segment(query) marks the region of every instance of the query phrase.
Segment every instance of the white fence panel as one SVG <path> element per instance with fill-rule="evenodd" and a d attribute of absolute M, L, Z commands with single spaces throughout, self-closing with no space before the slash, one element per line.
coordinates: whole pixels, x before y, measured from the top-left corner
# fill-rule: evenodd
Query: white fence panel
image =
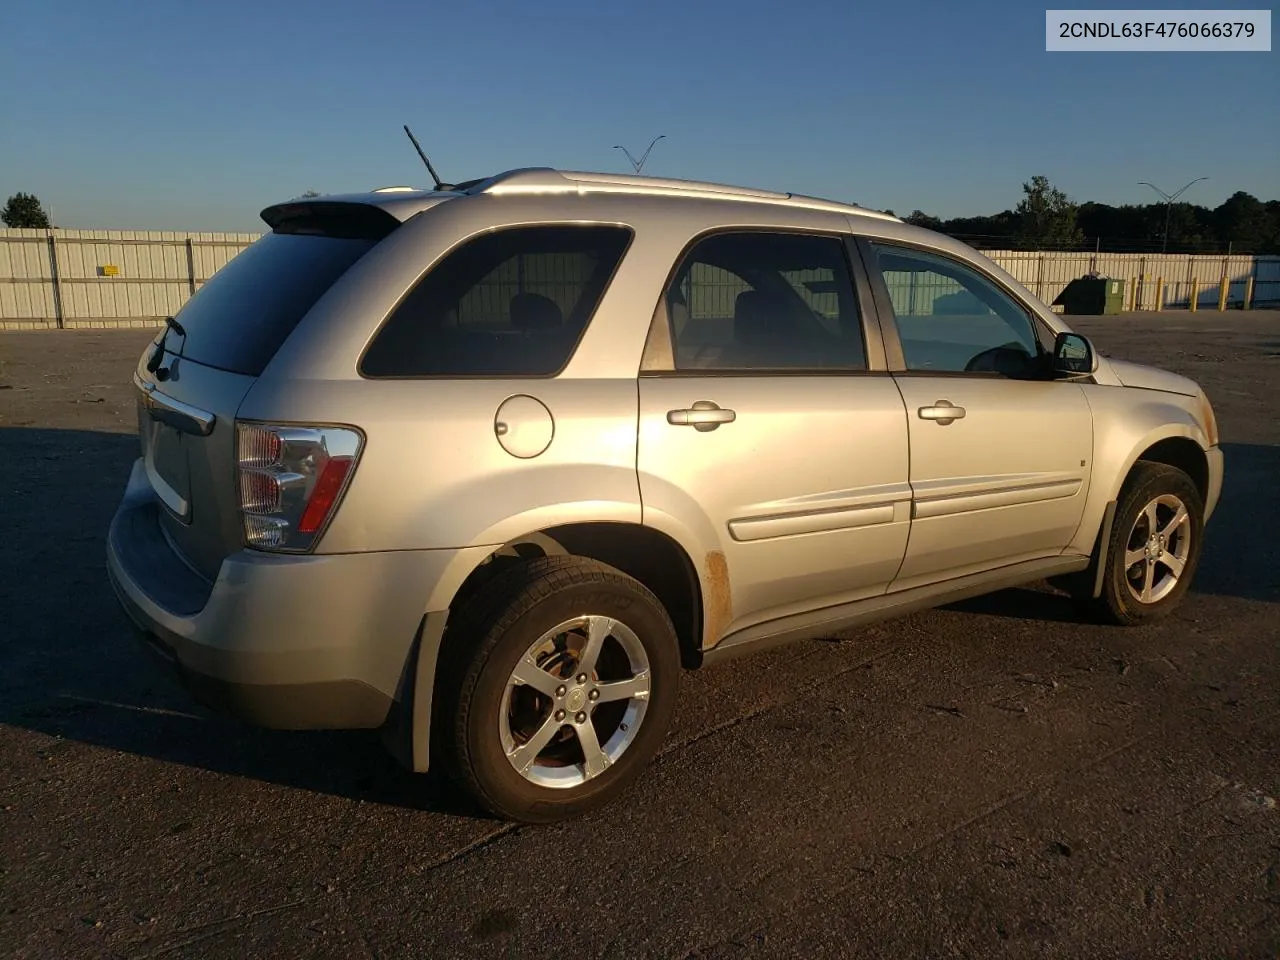
<path fill-rule="evenodd" d="M 164 317 L 174 315 L 203 283 L 259 235 L 157 231 L 31 230 L 0 229 L 0 321 L 20 321 L 19 327 L 159 324 Z"/>
<path fill-rule="evenodd" d="M 0 324 L 10 327 L 149 325 L 177 312 L 196 290 L 259 235 L 255 234 L 192 232 L 0 229 Z M 1251 280 L 1253 302 L 1260 306 L 1280 304 L 1280 257 L 989 250 L 983 252 L 1049 305 L 1073 279 L 1092 272 L 1127 281 L 1126 308 L 1134 302 L 1135 286 L 1140 309 L 1154 309 L 1159 286 L 1165 307 L 1187 308 L 1194 288 L 1199 308 L 1216 309 L 1224 276 L 1228 281 L 1228 304 L 1242 304 Z M 909 289 L 890 277 L 891 297 L 920 311 L 931 311 L 932 299 L 955 291 Z"/>
<path fill-rule="evenodd" d="M 1072 280 L 1095 271 L 1102 276 L 1126 281 L 1128 288 L 1126 304 L 1131 302 L 1135 285 L 1140 286 L 1141 308 L 1154 308 L 1157 285 L 1163 288 L 1163 307 L 1188 308 L 1194 283 L 1198 306 L 1216 308 L 1222 279 L 1228 279 L 1228 304 L 1240 305 L 1243 301 L 1250 277 L 1254 280 L 1253 299 L 1260 304 L 1280 300 L 1280 257 L 1240 255 L 1132 254 L 1073 252 L 1001 251 L 982 251 L 1046 303 L 1051 304 Z"/>

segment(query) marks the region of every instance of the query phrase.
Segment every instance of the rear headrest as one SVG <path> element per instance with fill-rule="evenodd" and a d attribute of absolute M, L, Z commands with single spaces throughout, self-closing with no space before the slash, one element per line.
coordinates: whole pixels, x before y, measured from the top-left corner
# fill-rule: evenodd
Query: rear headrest
<path fill-rule="evenodd" d="M 524 330 L 546 330 L 559 329 L 563 324 L 563 315 L 558 305 L 549 298 L 542 295 L 530 293 L 521 293 L 513 296 L 509 304 L 509 310 L 512 326 Z"/>
<path fill-rule="evenodd" d="M 668 298 L 668 310 L 671 327 L 677 339 L 681 336 L 690 319 L 690 311 L 683 296 L 672 296 Z"/>

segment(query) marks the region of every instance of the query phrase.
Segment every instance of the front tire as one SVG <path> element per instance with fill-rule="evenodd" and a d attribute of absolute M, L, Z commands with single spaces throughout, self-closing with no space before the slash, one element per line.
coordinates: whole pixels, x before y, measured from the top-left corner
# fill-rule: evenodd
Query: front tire
<path fill-rule="evenodd" d="M 572 817 L 611 801 L 638 777 L 661 746 L 674 711 L 680 667 L 676 634 L 664 607 L 645 586 L 610 566 L 583 558 L 559 556 L 528 560 L 494 577 L 467 602 L 450 625 L 443 654 L 437 726 L 451 775 L 479 804 L 502 818 L 531 823 L 545 823 Z"/>
<path fill-rule="evenodd" d="M 1187 591 L 1200 561 L 1203 540 L 1204 508 L 1200 493 L 1189 476 L 1177 468 L 1161 463 L 1138 461 L 1129 477 L 1119 500 L 1109 543 L 1103 558 L 1105 570 L 1098 608 L 1107 620 L 1126 626 L 1153 622 L 1171 614 Z"/>

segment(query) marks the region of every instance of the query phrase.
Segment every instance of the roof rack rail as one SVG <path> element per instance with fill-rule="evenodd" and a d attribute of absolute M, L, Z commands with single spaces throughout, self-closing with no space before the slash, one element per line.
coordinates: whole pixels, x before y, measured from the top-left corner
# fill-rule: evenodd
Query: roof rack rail
<path fill-rule="evenodd" d="M 547 167 L 512 169 L 485 179 L 465 184 L 467 194 L 506 195 L 598 193 L 671 196 L 776 203 L 841 213 L 849 213 L 896 221 L 898 217 L 852 204 L 794 194 L 709 182 L 619 174 L 559 170 Z"/>

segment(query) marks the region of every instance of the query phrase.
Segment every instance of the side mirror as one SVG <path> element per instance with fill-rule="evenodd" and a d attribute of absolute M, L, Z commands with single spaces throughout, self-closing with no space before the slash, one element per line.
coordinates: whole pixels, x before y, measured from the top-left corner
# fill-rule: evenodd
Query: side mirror
<path fill-rule="evenodd" d="M 1082 335 L 1071 332 L 1058 333 L 1055 341 L 1052 365 L 1053 373 L 1061 375 L 1086 375 L 1094 373 L 1097 369 L 1098 363 L 1097 356 L 1090 341 Z"/>

